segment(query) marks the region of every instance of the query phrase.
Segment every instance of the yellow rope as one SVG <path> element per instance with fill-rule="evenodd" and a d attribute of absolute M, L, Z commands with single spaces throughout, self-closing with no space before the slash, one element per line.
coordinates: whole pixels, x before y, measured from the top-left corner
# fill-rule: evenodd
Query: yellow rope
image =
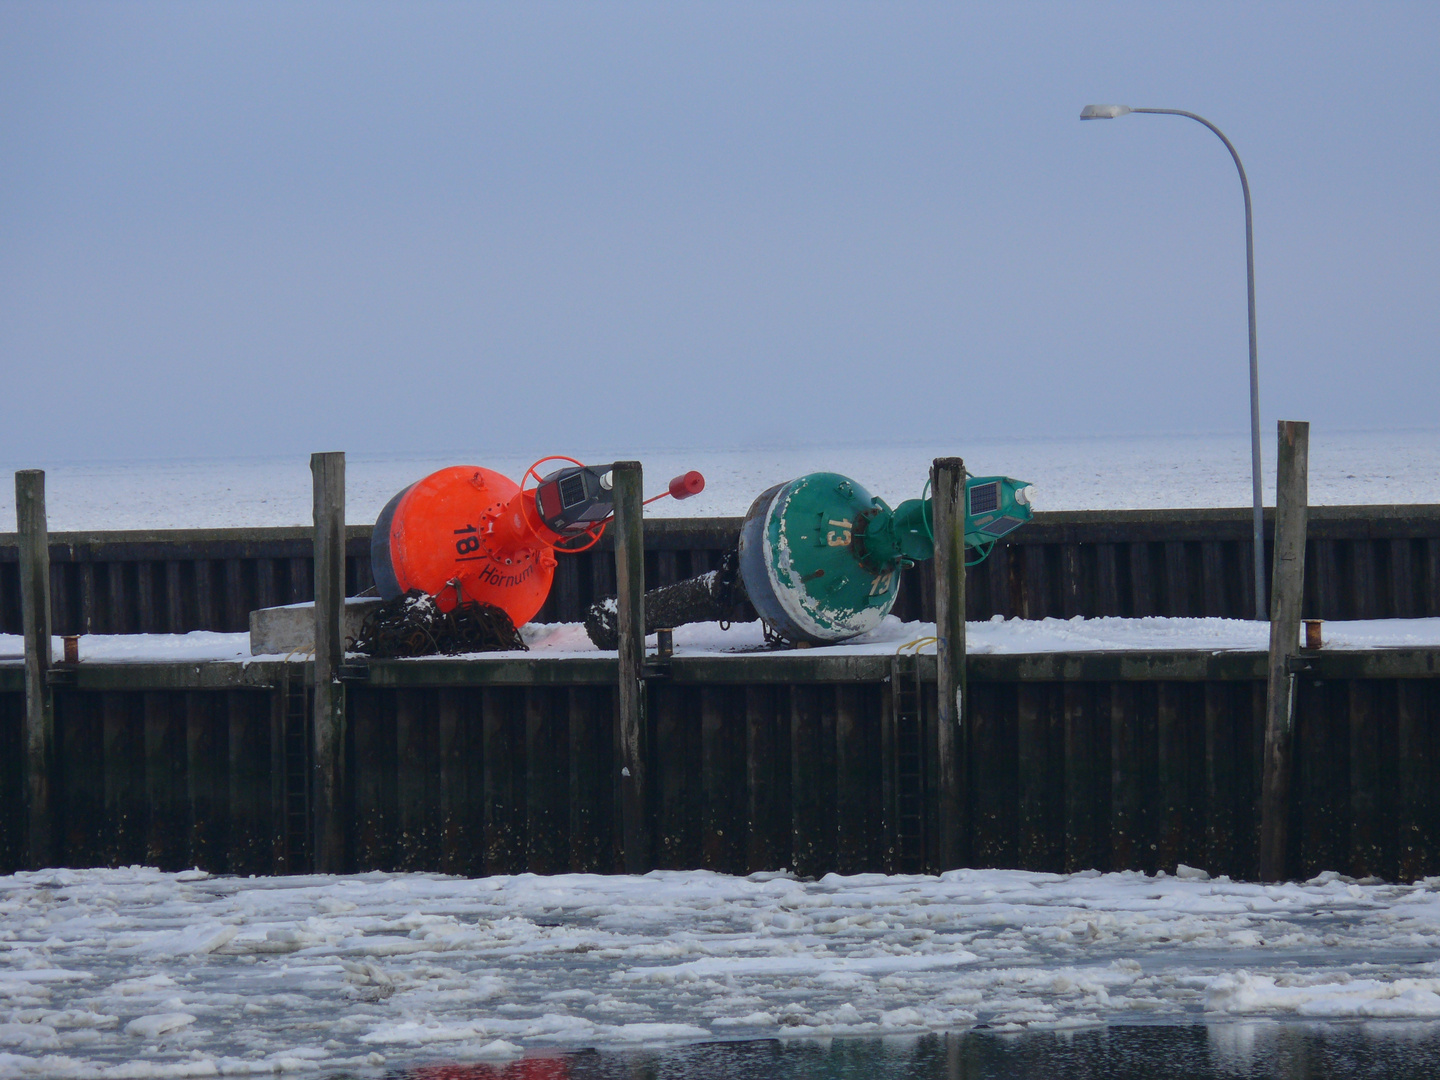
<path fill-rule="evenodd" d="M 927 645 L 938 644 L 938 638 L 934 636 L 927 636 L 907 642 L 896 648 L 896 656 L 908 649 L 914 647 L 917 653 Z"/>

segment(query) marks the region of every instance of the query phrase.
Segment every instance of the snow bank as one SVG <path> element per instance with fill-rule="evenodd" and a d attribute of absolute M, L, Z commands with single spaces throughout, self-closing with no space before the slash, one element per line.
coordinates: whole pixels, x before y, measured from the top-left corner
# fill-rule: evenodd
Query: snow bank
<path fill-rule="evenodd" d="M 737 878 L 705 872 L 663 872 L 634 876 L 534 875 L 467 880 L 420 874 L 244 879 L 132 869 L 49 870 L 0 879 L 0 1077 L 201 1075 L 325 1069 L 368 1073 L 399 1061 L 506 1059 L 538 1048 L 627 1047 L 723 1038 L 903 1034 L 987 1025 L 1002 1031 L 1074 1029 L 1095 1024 L 1286 1017 L 1426 1020 L 1440 1015 L 1440 878 L 1410 885 L 1359 884 L 1330 873 L 1303 885 L 1243 885 L 1188 869 L 1183 877 L 962 870 L 937 877 L 861 875 L 802 882 L 780 872 Z"/>
<path fill-rule="evenodd" d="M 1027 654 L 1061 652 L 1193 650 L 1210 651 L 1265 651 L 1268 647 L 1268 623 L 1218 618 L 1090 618 L 1028 620 L 995 618 L 987 622 L 967 624 L 967 648 L 971 654 Z M 196 631 L 185 635 L 85 635 L 78 644 L 82 663 L 243 661 L 283 658 L 250 656 L 248 635 Z M 1419 618 L 1325 623 L 1325 646 L 1329 651 L 1395 647 L 1440 647 L 1440 618 Z M 698 623 L 674 630 L 676 656 L 767 653 L 760 622 L 738 624 Z M 934 636 L 935 625 L 887 616 L 878 627 L 843 644 L 807 650 L 809 656 L 892 654 L 903 645 Z M 572 655 L 600 655 L 580 623 L 529 624 L 521 629 L 530 651 L 474 654 L 481 657 L 559 658 Z M 18 635 L 0 635 L 0 659 L 20 657 L 24 644 Z M 55 638 L 55 655 L 62 655 L 60 638 Z M 933 641 L 919 650 L 933 654 Z M 654 634 L 646 640 L 654 648 Z"/>
<path fill-rule="evenodd" d="M 1025 654 L 1063 652 L 1200 650 L 1205 651 L 1267 651 L 1269 623 L 1225 618 L 1115 617 L 1027 620 L 997 616 L 988 621 L 967 623 L 967 650 L 974 654 Z M 1323 625 L 1326 650 L 1440 646 L 1440 618 L 1416 618 L 1361 621 L 1330 621 Z M 676 656 L 759 651 L 765 643 L 760 622 L 730 625 L 726 631 L 717 623 L 698 623 L 674 630 Z M 877 628 L 839 645 L 809 649 L 806 655 L 890 654 L 903 645 L 935 636 L 935 623 L 905 622 L 889 615 Z M 529 624 L 522 632 L 535 655 L 595 651 L 579 624 Z M 934 641 L 919 648 L 921 652 L 935 653 Z M 656 638 L 651 634 L 646 641 L 653 648 Z"/>
<path fill-rule="evenodd" d="M 81 661 L 99 663 L 245 661 L 251 660 L 248 633 L 233 634 L 202 631 L 194 631 L 186 634 L 169 634 L 81 635 L 79 645 Z M 18 635 L 0 634 L 0 661 L 23 658 L 23 638 Z M 52 654 L 57 661 L 64 657 L 63 639 L 57 636 L 52 639 Z"/>

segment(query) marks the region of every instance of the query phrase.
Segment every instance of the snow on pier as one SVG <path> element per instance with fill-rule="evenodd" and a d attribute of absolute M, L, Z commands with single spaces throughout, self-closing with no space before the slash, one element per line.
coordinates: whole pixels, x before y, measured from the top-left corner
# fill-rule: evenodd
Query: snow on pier
<path fill-rule="evenodd" d="M 990 621 L 967 624 L 967 649 L 970 654 L 985 655 L 1121 651 L 1266 652 L 1270 624 L 1238 619 L 1153 617 L 1147 618 L 1002 619 L 998 616 Z M 186 634 L 85 635 L 80 638 L 81 663 L 245 661 L 286 657 L 251 657 L 248 634 L 197 631 Z M 1325 622 L 1325 650 L 1440 647 L 1440 618 Z M 696 624 L 675 629 L 676 655 L 766 654 L 761 623 L 753 622 L 723 628 L 717 623 Z M 581 623 L 529 624 L 521 631 L 531 651 L 475 654 L 482 658 L 605 656 L 589 641 Z M 934 636 L 934 623 L 903 622 L 891 615 L 874 631 L 840 645 L 804 650 L 806 656 L 828 656 L 891 654 L 904 645 Z M 23 647 L 19 635 L 0 635 L 0 661 L 19 661 Z M 54 655 L 63 656 L 62 642 L 55 638 Z M 933 643 L 918 648 L 933 653 Z M 797 655 L 786 650 L 777 655 Z"/>

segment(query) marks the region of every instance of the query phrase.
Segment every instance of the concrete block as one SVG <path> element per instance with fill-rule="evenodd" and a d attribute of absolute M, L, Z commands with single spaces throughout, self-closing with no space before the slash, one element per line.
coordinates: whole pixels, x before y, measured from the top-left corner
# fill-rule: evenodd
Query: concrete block
<path fill-rule="evenodd" d="M 250 639 L 252 655 L 269 655 L 297 653 L 313 654 L 315 645 L 314 602 L 256 610 L 250 613 Z M 342 636 L 346 640 L 357 638 L 365 616 L 384 601 L 377 597 L 354 597 L 345 599 Z"/>

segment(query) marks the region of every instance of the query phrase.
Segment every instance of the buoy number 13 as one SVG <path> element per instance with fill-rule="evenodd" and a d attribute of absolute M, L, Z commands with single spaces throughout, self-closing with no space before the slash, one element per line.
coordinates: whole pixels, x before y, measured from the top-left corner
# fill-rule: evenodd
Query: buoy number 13
<path fill-rule="evenodd" d="M 829 520 L 826 524 L 836 527 L 839 531 L 835 529 L 828 530 L 826 535 L 827 545 L 833 547 L 845 547 L 851 545 L 853 524 L 849 519 Z"/>

